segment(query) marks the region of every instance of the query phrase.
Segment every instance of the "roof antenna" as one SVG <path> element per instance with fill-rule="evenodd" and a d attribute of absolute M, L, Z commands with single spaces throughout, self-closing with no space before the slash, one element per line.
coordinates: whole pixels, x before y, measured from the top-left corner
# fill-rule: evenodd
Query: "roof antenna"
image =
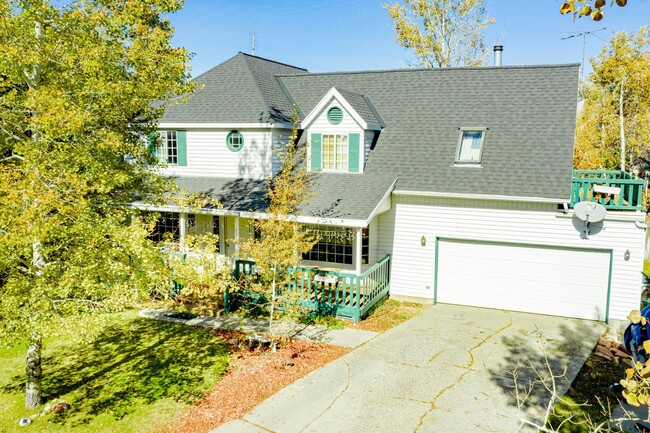
<path fill-rule="evenodd" d="M 255 56 L 255 47 L 256 37 L 256 33 L 252 33 L 252 46 L 251 55 Z"/>
<path fill-rule="evenodd" d="M 586 40 L 586 36 L 590 34 L 598 32 L 607 29 L 607 26 L 599 29 L 588 31 L 581 32 L 573 34 L 569 36 L 561 38 L 561 40 L 564 40 L 576 37 L 582 36 L 583 40 L 582 53 L 582 58 L 580 70 L 581 70 L 581 78 L 583 78 L 584 74 L 585 51 Z"/>

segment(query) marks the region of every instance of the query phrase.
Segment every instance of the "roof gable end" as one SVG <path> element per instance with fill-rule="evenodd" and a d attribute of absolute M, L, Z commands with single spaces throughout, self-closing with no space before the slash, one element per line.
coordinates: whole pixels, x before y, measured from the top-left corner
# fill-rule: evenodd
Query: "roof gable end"
<path fill-rule="evenodd" d="M 332 87 L 315 106 L 304 118 L 301 123 L 301 129 L 307 129 L 318 117 L 321 112 L 328 107 L 332 100 L 336 100 L 342 107 L 359 125 L 363 130 L 382 130 L 383 123 L 367 98 L 362 95 L 354 94 L 351 92 L 340 91 L 336 87 Z"/>

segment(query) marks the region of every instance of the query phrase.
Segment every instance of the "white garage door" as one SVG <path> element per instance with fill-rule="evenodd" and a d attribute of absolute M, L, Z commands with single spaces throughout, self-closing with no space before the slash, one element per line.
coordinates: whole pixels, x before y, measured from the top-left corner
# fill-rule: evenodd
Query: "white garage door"
<path fill-rule="evenodd" d="M 451 240 L 440 239 L 438 253 L 437 302 L 457 304 L 598 320 L 605 320 L 609 274 L 610 252 L 588 250 Z"/>

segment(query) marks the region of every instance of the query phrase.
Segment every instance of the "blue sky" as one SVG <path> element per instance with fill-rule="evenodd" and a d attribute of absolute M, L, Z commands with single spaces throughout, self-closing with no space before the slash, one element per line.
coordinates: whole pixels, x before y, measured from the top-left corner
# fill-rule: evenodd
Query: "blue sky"
<path fill-rule="evenodd" d="M 174 45 L 185 47 L 194 54 L 192 61 L 192 76 L 197 75 L 233 56 L 240 51 L 250 53 L 252 34 L 256 34 L 256 55 L 309 69 L 313 72 L 386 69 L 405 67 L 409 58 L 409 53 L 394 43 L 394 33 L 388 16 L 378 0 L 295 0 L 290 2 L 278 0 L 185 0 L 185 8 L 170 18 L 176 30 Z M 607 29 L 586 37 L 585 59 L 597 55 L 610 38 L 612 30 L 637 31 L 640 26 L 650 24 L 650 0 L 630 0 L 625 9 L 614 6 L 605 8 L 605 17 L 599 24 L 585 18 L 576 20 L 559 14 L 560 0 L 486 0 L 489 15 L 497 20 L 486 33 L 486 45 L 491 46 L 498 43 L 504 45 L 503 65 L 569 63 L 580 62 L 582 57 L 582 36 L 566 40 L 560 38 L 586 30 Z"/>

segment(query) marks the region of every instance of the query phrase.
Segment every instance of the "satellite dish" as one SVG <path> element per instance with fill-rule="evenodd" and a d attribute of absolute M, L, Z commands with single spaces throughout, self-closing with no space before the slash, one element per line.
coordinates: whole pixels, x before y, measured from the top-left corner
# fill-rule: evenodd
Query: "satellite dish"
<path fill-rule="evenodd" d="M 588 238 L 589 232 L 589 224 L 599 222 L 605 218 L 607 211 L 605 207 L 597 203 L 588 201 L 583 201 L 575 204 L 574 209 L 574 215 L 579 219 L 585 222 L 585 238 Z"/>

